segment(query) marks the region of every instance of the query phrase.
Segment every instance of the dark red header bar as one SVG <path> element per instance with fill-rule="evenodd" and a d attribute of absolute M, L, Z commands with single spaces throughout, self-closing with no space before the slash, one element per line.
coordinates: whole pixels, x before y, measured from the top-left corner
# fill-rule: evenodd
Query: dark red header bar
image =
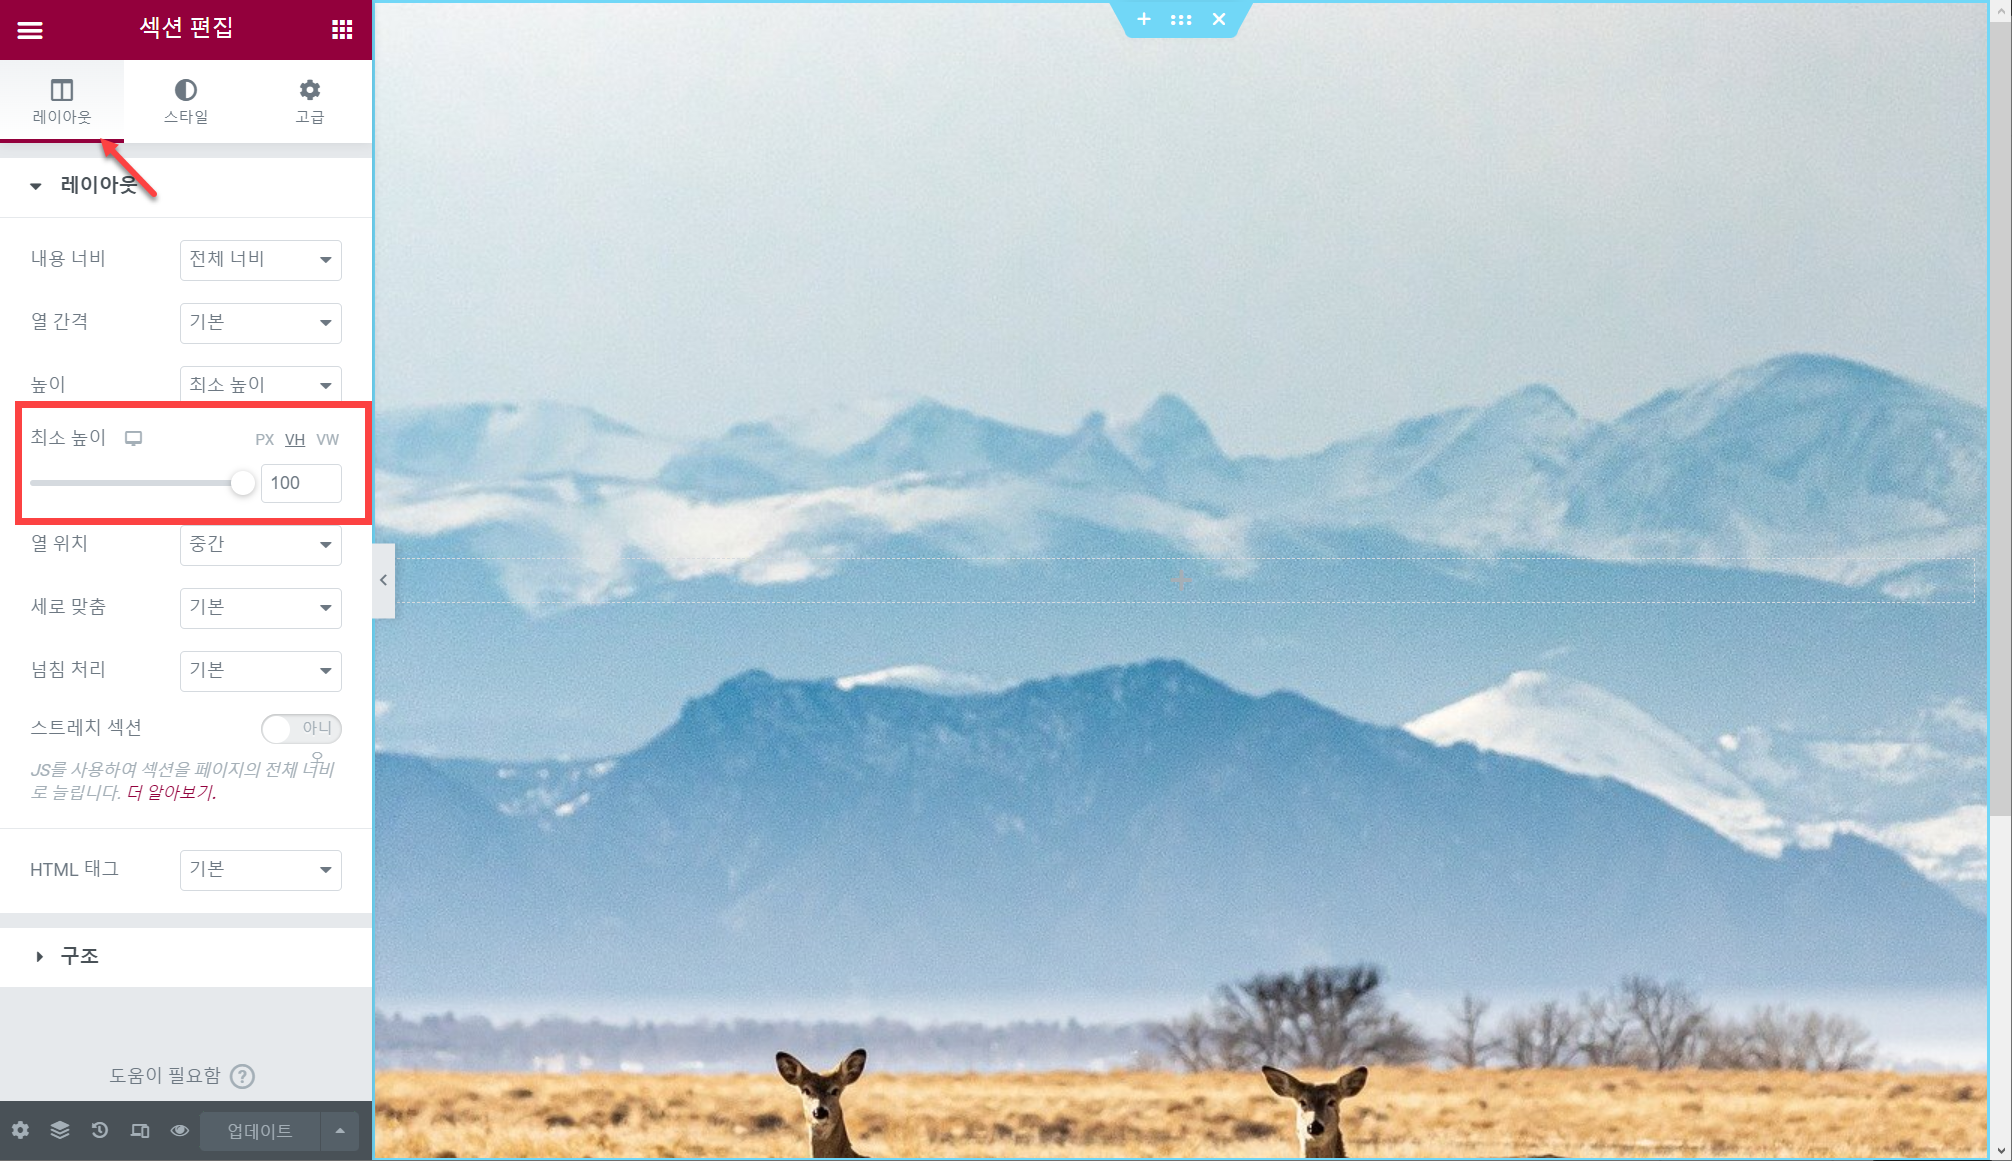
<path fill-rule="evenodd" d="M 168 0 L 7 0 L 0 4 L 0 60 L 371 60 L 372 11 L 366 0 Z"/>

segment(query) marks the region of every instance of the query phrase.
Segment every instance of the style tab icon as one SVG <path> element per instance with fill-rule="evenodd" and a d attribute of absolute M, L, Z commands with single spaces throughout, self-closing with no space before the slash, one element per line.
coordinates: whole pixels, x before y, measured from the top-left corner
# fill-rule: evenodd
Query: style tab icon
<path fill-rule="evenodd" d="M 198 93 L 198 85 L 191 79 L 184 78 L 176 83 L 174 87 L 174 95 L 183 102 L 192 101 Z"/>

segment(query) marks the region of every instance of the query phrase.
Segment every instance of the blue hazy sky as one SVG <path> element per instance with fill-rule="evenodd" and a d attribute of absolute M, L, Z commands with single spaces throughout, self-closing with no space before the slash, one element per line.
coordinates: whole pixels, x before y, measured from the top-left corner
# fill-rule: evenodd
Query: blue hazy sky
<path fill-rule="evenodd" d="M 1234 41 L 1128 41 L 1106 5 L 794 5 L 380 6 L 378 18 L 379 399 L 388 404 L 568 398 L 654 431 L 705 435 L 745 419 L 924 395 L 1039 427 L 1070 428 L 1091 408 L 1127 419 L 1163 390 L 1189 398 L 1233 451 L 1293 452 L 1418 413 L 1546 381 L 1591 415 L 1610 415 L 1656 392 L 1791 349 L 1858 357 L 1981 403 L 1984 389 L 1984 22 L 1974 5 L 1599 6 L 1261 5 Z"/>

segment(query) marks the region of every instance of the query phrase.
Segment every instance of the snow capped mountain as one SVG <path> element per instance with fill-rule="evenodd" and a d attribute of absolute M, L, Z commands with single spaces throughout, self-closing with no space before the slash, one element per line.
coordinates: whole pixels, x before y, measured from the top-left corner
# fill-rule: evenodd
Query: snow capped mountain
<path fill-rule="evenodd" d="M 1985 492 L 1985 448 L 1982 410 L 1860 363 L 1823 356 L 1795 355 L 1780 357 L 1685 391 L 1666 392 L 1591 435 L 1578 457 L 1562 545 L 1749 565 L 1859 583 L 1904 564 L 1978 552 Z"/>
<path fill-rule="evenodd" d="M 1160 395 L 1137 421 L 1118 430 L 1117 443 L 1155 489 L 1173 499 L 1217 512 L 1222 511 L 1236 483 L 1237 469 L 1217 444 L 1205 422 L 1187 403 L 1172 395 Z"/>
<path fill-rule="evenodd" d="M 375 417 L 373 456 L 380 474 L 466 483 L 497 483 L 561 475 L 595 478 L 648 479 L 675 453 L 675 445 L 640 433 L 582 406 L 543 402 L 524 405 L 476 404 L 384 411 Z"/>
<path fill-rule="evenodd" d="M 1777 857 L 1789 844 L 1823 849 L 1840 833 L 1860 836 L 1900 853 L 1920 872 L 1972 906 L 1982 908 L 1986 827 L 1981 795 L 1982 733 L 1974 711 L 1959 701 L 1930 710 L 1906 735 L 1804 739 L 1787 732 L 1748 728 L 1720 737 L 1715 757 L 1629 701 L 1584 682 L 1546 673 L 1518 671 L 1501 684 L 1409 722 L 1407 731 L 1438 744 L 1462 743 L 1538 761 L 1568 772 L 1623 781 L 1673 806 L 1750 850 Z"/>
<path fill-rule="evenodd" d="M 1987 805 L 1979 803 L 1960 806 L 1934 817 L 1875 826 L 1858 822 L 1809 823 L 1796 827 L 1799 844 L 1814 848 L 1827 847 L 1838 834 L 1857 834 L 1898 852 L 1922 875 L 1949 888 L 1951 892 L 1980 912 L 1985 909 L 1988 878 Z"/>
<path fill-rule="evenodd" d="M 1787 837 L 1784 825 L 1752 787 L 1652 716 L 1627 701 L 1592 685 L 1548 673 L 1526 671 L 1513 674 L 1503 683 L 1406 724 L 1410 733 L 1438 744 L 1466 743 L 1485 749 L 1526 758 L 1577 774 L 1617 779 L 1665 802 L 1752 851 L 1779 856 Z"/>
<path fill-rule="evenodd" d="M 380 417 L 379 523 L 406 540 L 464 534 L 483 542 L 486 555 L 548 557 L 535 570 L 504 564 L 502 586 L 515 600 L 616 600 L 661 581 L 716 575 L 758 585 L 817 579 L 900 538 L 904 555 L 1031 557 L 1095 551 L 1098 537 L 1128 539 L 1137 552 L 1213 559 L 1242 569 L 1256 538 L 1351 530 L 1385 530 L 1419 544 L 1484 556 L 1537 553 L 1606 561 L 1673 561 L 1792 574 L 1851 586 L 1877 582 L 1894 599 L 1970 593 L 1983 536 L 1983 411 L 1860 363 L 1796 354 L 1660 396 L 1607 424 L 1584 419 L 1550 388 L 1529 385 L 1490 405 L 1432 414 L 1298 458 L 1226 457 L 1197 413 L 1174 396 L 1159 397 L 1137 421 L 1113 429 L 1096 413 L 1070 434 L 1033 431 L 926 400 L 902 409 L 871 435 L 833 453 L 815 449 L 770 422 L 742 425 L 717 438 L 677 448 L 575 407 L 447 407 Z"/>
<path fill-rule="evenodd" d="M 873 482 L 910 475 L 951 478 L 1005 474 L 1034 477 L 1049 468 L 1070 448 L 1068 437 L 1024 429 L 931 401 L 920 402 L 900 412 L 873 436 L 831 458 L 826 469 L 832 478 L 852 483 Z"/>
<path fill-rule="evenodd" d="M 979 675 L 951 671 L 928 665 L 911 664 L 896 666 L 835 679 L 834 686 L 845 691 L 866 687 L 898 687 L 946 695 L 999 692 L 1008 685 Z"/>

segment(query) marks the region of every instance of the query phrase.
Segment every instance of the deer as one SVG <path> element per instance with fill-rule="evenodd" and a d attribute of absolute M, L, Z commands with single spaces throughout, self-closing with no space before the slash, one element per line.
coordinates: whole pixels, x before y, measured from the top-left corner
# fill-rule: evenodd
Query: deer
<path fill-rule="evenodd" d="M 854 1150 L 849 1137 L 840 1103 L 843 1090 L 861 1077 L 865 1067 L 867 1054 L 864 1049 L 855 1049 L 830 1073 L 817 1073 L 786 1052 L 777 1052 L 776 1059 L 778 1070 L 784 1080 L 798 1089 L 808 1126 L 810 1153 L 812 1158 L 860 1158 L 864 1156 Z"/>
<path fill-rule="evenodd" d="M 1367 1083 L 1367 1067 L 1358 1067 L 1342 1075 L 1335 1083 L 1309 1084 L 1280 1069 L 1267 1065 L 1260 1070 L 1273 1092 L 1280 1096 L 1297 1102 L 1297 1133 L 1304 1158 L 1347 1158 L 1347 1154 L 1340 1123 L 1340 1105 L 1342 1101 L 1359 1093 Z"/>

